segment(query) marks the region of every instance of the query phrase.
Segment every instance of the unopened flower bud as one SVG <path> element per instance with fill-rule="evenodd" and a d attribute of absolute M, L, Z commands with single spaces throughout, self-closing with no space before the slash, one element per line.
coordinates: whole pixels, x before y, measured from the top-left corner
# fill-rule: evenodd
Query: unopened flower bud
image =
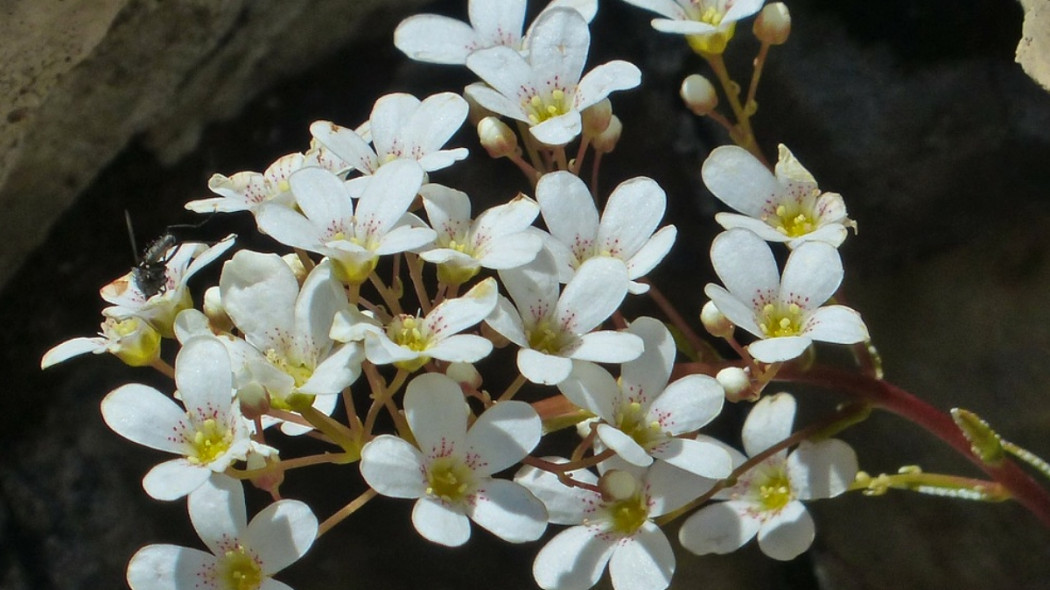
<path fill-rule="evenodd" d="M 703 307 L 700 314 L 700 319 L 706 330 L 714 336 L 722 338 L 728 338 L 734 333 L 734 326 L 715 305 L 712 301 L 708 301 Z"/>
<path fill-rule="evenodd" d="M 479 389 L 482 384 L 482 377 L 473 364 L 464 362 L 453 362 L 447 367 L 445 372 L 447 376 L 459 383 L 464 384 L 474 389 Z"/>
<path fill-rule="evenodd" d="M 251 382 L 237 389 L 237 396 L 241 413 L 251 421 L 267 413 L 271 407 L 269 395 L 263 386 L 255 382 Z"/>
<path fill-rule="evenodd" d="M 612 116 L 611 101 L 607 98 L 583 110 L 581 114 L 584 137 L 594 137 L 605 131 L 609 126 Z"/>
<path fill-rule="evenodd" d="M 693 74 L 686 77 L 683 81 L 680 90 L 680 95 L 687 107 L 695 114 L 699 116 L 705 116 L 715 110 L 719 102 L 717 91 L 707 78 L 699 74 Z"/>
<path fill-rule="evenodd" d="M 786 42 L 789 36 L 791 28 L 791 20 L 789 11 L 786 5 L 780 1 L 775 3 L 768 4 L 763 8 L 754 22 L 753 31 L 755 35 L 761 42 L 773 45 L 780 45 Z"/>
<path fill-rule="evenodd" d="M 622 123 L 616 115 L 612 115 L 606 129 L 601 133 L 594 137 L 592 145 L 595 151 L 599 153 L 608 153 L 614 150 L 620 138 L 622 131 Z"/>
<path fill-rule="evenodd" d="M 606 472 L 599 480 L 598 485 L 604 499 L 611 501 L 625 500 L 633 497 L 638 490 L 639 484 L 633 475 L 626 471 L 618 470 L 614 469 Z"/>
<path fill-rule="evenodd" d="M 276 469 L 254 477 L 250 480 L 255 487 L 262 490 L 270 493 L 274 493 L 284 480 L 284 471 L 280 469 Z M 248 454 L 246 461 L 246 466 L 248 470 L 260 470 L 270 465 L 279 463 L 280 459 L 276 453 L 268 456 L 257 452 L 252 452 Z"/>
<path fill-rule="evenodd" d="M 212 286 L 205 291 L 203 303 L 203 311 L 209 321 L 210 327 L 214 330 L 220 332 L 228 332 L 232 330 L 233 324 L 231 319 L 226 312 L 221 300 L 221 293 L 220 288 L 216 286 Z"/>
<path fill-rule="evenodd" d="M 725 391 L 725 397 L 730 401 L 735 402 L 750 397 L 751 388 L 751 384 L 749 372 L 745 369 L 737 367 L 728 367 L 716 373 L 716 379 Z"/>
<path fill-rule="evenodd" d="M 477 125 L 477 131 L 480 142 L 492 158 L 498 158 L 510 156 L 518 150 L 517 136 L 510 127 L 494 116 L 489 116 L 482 119 Z"/>

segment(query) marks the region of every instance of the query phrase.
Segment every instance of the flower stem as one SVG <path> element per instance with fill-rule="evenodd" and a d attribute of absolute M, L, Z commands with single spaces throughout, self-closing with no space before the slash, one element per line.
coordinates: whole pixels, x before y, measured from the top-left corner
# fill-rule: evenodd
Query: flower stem
<path fill-rule="evenodd" d="M 345 519 L 360 508 L 377 495 L 374 490 L 368 489 L 337 512 L 320 524 L 317 533 L 317 539 L 337 524 Z"/>

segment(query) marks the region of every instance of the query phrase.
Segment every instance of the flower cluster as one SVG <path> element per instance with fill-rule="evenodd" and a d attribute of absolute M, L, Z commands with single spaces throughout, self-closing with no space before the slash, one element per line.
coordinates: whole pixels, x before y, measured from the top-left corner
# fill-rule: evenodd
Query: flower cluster
<path fill-rule="evenodd" d="M 762 396 L 771 381 L 808 370 L 818 352 L 813 342 L 852 345 L 869 340 L 859 313 L 841 304 L 842 262 L 838 251 L 854 224 L 839 194 L 821 192 L 814 178 L 783 145 L 776 165 L 768 167 L 749 130 L 753 97 L 728 96 L 740 121 L 727 127 L 737 145 L 714 148 L 698 172 L 716 199 L 734 210 L 715 217 L 725 230 L 710 245 L 711 263 L 722 284 L 707 284 L 702 324 L 740 356 L 723 359 L 663 297 L 650 274 L 669 253 L 680 234 L 664 221 L 668 196 L 656 180 L 640 176 L 624 180 L 606 194 L 584 180 L 588 161 L 594 178 L 622 129 L 609 95 L 640 84 L 639 68 L 622 60 L 605 63 L 585 73 L 596 1 L 554 0 L 523 33 L 525 0 L 470 1 L 469 24 L 433 14 L 409 18 L 398 27 L 394 44 L 413 59 L 464 66 L 481 79 L 458 94 L 445 92 L 421 98 L 397 92 L 376 99 L 368 121 L 351 127 L 324 120 L 310 125 L 311 145 L 275 160 L 263 173 L 245 171 L 210 179 L 214 196 L 189 202 L 186 208 L 199 213 L 249 212 L 277 251 L 231 250 L 232 237 L 211 245 L 164 239 L 131 272 L 102 288 L 104 322 L 99 337 L 69 339 L 43 356 L 45 368 L 79 354 L 110 352 L 131 366 L 152 366 L 175 381 L 170 395 L 140 383 L 120 386 L 102 400 L 102 416 L 115 434 L 174 456 L 145 473 L 142 486 L 153 499 L 186 501 L 191 522 L 210 552 L 153 544 L 136 553 L 126 571 L 132 590 L 191 588 L 238 590 L 287 588 L 269 577 L 304 555 L 319 537 L 377 495 L 413 500 L 411 521 L 423 539 L 452 548 L 468 542 L 474 523 L 507 543 L 536 542 L 556 526 L 533 563 L 534 580 L 544 589 L 587 589 L 607 571 L 616 590 L 659 590 L 670 586 L 676 557 L 663 526 L 682 518 L 677 542 L 695 554 L 731 552 L 757 536 L 760 551 L 775 559 L 793 559 L 811 546 L 816 525 L 801 502 L 837 496 L 856 486 L 859 461 L 849 445 L 831 436 L 853 418 L 841 413 L 793 432 L 796 401 L 789 393 Z M 654 28 L 683 35 L 722 76 L 721 57 L 738 21 L 759 11 L 761 0 L 628 1 L 661 14 Z M 443 170 L 468 158 L 466 147 L 446 147 L 467 117 L 472 104 L 481 112 L 478 137 L 491 156 L 511 159 L 525 175 L 524 185 L 509 187 L 497 204 L 479 212 L 467 191 L 440 183 Z M 307 503 L 280 495 L 285 476 L 317 464 L 343 465 L 369 488 L 321 525 Z M 743 453 L 703 430 L 721 417 L 726 401 L 756 401 L 743 425 Z M 200 268 L 225 256 L 217 283 L 195 299 L 186 283 Z M 245 506 L 246 482 L 274 499 L 248 523 Z M 289 458 L 279 449 L 286 436 L 298 436 L 314 453 Z M 693 80 L 682 92 L 693 108 L 714 85 Z M 767 30 L 786 9 L 762 12 L 762 56 L 773 43 Z M 629 302 L 653 302 L 665 318 L 631 315 Z M 575 428 L 557 442 L 543 440 L 548 433 Z M 717 118 L 714 100 L 695 112 Z M 569 449 L 546 456 L 550 447 L 568 440 Z M 751 335 L 749 344 L 736 341 L 736 327 Z"/>

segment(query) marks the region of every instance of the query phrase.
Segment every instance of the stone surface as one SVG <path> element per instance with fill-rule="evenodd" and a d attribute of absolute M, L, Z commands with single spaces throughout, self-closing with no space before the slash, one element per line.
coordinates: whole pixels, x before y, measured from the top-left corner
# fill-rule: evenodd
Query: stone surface
<path fill-rule="evenodd" d="M 163 161 L 174 161 L 196 145 L 203 125 L 230 117 L 264 88 L 324 56 L 351 37 L 363 38 L 390 26 L 375 26 L 420 0 L 370 1 L 321 0 L 313 2 L 185 0 L 173 3 L 154 0 L 96 0 L 72 2 L 57 0 L 12 0 L 0 8 L 0 200 L 0 232 L 6 239 L 0 254 L 0 285 L 4 284 L 61 211 L 134 136 L 147 134 L 147 143 Z M 349 64 L 343 75 L 353 75 Z"/>
<path fill-rule="evenodd" d="M 827 189 L 842 193 L 861 231 L 844 246 L 847 301 L 863 313 L 886 363 L 887 378 L 944 409 L 959 405 L 977 412 L 1008 438 L 1045 457 L 1050 455 L 1050 361 L 1050 257 L 1050 216 L 1045 212 L 1050 178 L 1050 98 L 1011 61 L 1021 30 L 1021 11 L 1003 11 L 999 2 L 972 0 L 962 11 L 950 0 L 871 2 L 792 1 L 794 31 L 788 45 L 773 52 L 759 95 L 757 126 L 767 154 L 784 141 Z M 171 388 L 148 371 L 128 370 L 109 357 L 79 359 L 41 374 L 35 366 L 53 343 L 97 329 L 98 286 L 125 272 L 130 261 L 121 211 L 131 208 L 141 235 L 155 235 L 170 223 L 193 221 L 180 207 L 203 194 L 210 173 L 254 169 L 308 142 L 308 122 L 322 118 L 354 126 L 365 118 L 375 97 L 384 92 L 457 90 L 471 79 L 461 70 L 408 63 L 389 46 L 386 29 L 375 42 L 349 45 L 314 69 L 261 96 L 234 120 L 205 130 L 199 147 L 174 164 L 163 164 L 143 139 L 124 151 L 82 195 L 0 296 L 0 365 L 9 370 L 0 422 L 4 452 L 0 469 L 0 585 L 13 590 L 119 588 L 127 558 L 147 542 L 199 546 L 181 505 L 152 502 L 140 491 L 139 480 L 161 454 L 136 447 L 106 430 L 97 411 L 98 400 L 116 385 L 133 379 Z M 819 535 L 812 551 L 787 564 L 765 559 L 753 545 L 727 557 L 695 557 L 679 550 L 674 588 L 865 589 L 869 588 L 1040 589 L 1050 577 L 1050 536 L 1016 504 L 981 505 L 898 492 L 877 499 L 856 495 L 813 505 Z M 613 98 L 626 124 L 623 140 L 603 166 L 603 192 L 637 173 L 657 178 L 671 198 L 667 217 L 680 228 L 679 242 L 654 279 L 689 318 L 701 304 L 701 286 L 712 278 L 706 259 L 717 204 L 699 183 L 699 164 L 710 149 L 726 140 L 719 127 L 690 116 L 676 98 L 683 75 L 706 68 L 674 38 L 650 31 L 647 15 L 622 3 L 604 2 L 594 29 L 596 63 L 618 56 L 638 61 L 645 73 L 643 88 Z M 410 527 L 408 502 L 378 499 L 320 540 L 307 559 L 279 576 L 295 588 L 372 587 L 387 589 L 533 588 L 529 565 L 538 545 L 507 546 L 478 531 L 466 548 L 450 550 L 422 541 Z M 927 470 L 978 476 L 975 470 L 923 432 L 894 416 L 878 415 L 844 434 L 857 448 L 863 468 L 878 474 L 915 462 Z M 284 494 L 309 500 L 321 515 L 331 514 L 361 491 L 354 468 L 329 468 L 289 478 Z M 513 166 L 483 159 L 433 175 L 490 203 L 507 199 L 523 187 Z M 842 399 L 832 392 L 797 391 L 814 416 Z M 742 26 L 732 72 L 745 72 L 753 51 Z M 731 406 L 714 433 L 731 436 L 747 408 Z M 252 222 L 231 216 L 223 225 L 249 235 Z M 651 310 L 637 301 L 626 310 L 629 318 Z M 467 131 L 454 142 L 481 151 Z M 461 3 L 448 0 L 439 7 L 463 15 Z"/>

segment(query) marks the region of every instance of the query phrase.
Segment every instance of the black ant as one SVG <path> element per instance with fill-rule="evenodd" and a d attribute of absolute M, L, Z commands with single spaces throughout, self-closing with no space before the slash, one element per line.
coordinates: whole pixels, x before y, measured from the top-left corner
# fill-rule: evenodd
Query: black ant
<path fill-rule="evenodd" d="M 184 224 L 168 226 L 162 235 L 151 242 L 139 257 L 130 215 L 125 209 L 125 217 L 132 248 L 136 262 L 131 271 L 133 281 L 146 299 L 150 298 L 165 291 L 167 279 L 167 264 L 182 240 L 174 234 L 174 230 L 187 228 L 198 229 L 211 218 L 206 219 L 198 224 Z"/>

